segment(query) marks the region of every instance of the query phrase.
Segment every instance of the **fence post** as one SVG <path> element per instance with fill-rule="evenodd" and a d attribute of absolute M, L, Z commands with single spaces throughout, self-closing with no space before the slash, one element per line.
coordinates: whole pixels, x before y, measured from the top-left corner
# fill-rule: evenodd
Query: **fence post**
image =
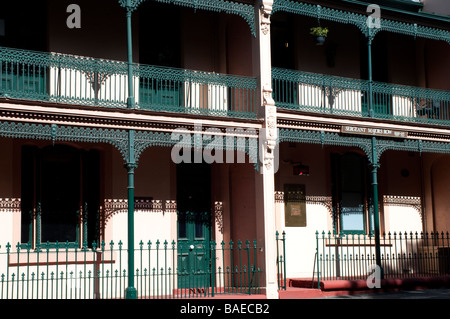
<path fill-rule="evenodd" d="M 286 268 L 286 258 L 285 241 L 285 232 L 284 230 L 282 234 L 283 238 L 282 240 L 283 246 L 283 263 L 284 281 L 284 290 L 286 290 L 286 275 L 287 277 Z"/>
<path fill-rule="evenodd" d="M 279 233 L 280 232 L 276 231 L 276 244 L 277 256 L 276 260 L 277 266 L 277 277 L 278 287 L 280 290 L 280 263 L 279 246 Z"/>
<path fill-rule="evenodd" d="M 215 295 L 215 289 L 216 271 L 216 267 L 215 263 L 216 259 L 216 254 L 215 247 L 216 243 L 214 241 L 210 241 L 210 248 L 211 268 L 211 294 L 213 298 Z"/>
<path fill-rule="evenodd" d="M 317 261 L 316 259 L 317 265 L 317 282 L 318 280 L 317 288 L 320 289 L 320 275 L 319 258 L 319 233 L 320 232 L 316 231 L 316 255 Z"/>

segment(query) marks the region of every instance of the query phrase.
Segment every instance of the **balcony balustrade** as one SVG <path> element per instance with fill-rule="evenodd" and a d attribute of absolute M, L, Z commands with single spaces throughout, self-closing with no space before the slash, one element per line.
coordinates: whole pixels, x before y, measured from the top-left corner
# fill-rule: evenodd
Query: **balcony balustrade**
<path fill-rule="evenodd" d="M 278 108 L 311 112 L 362 117 L 370 117 L 419 123 L 450 125 L 450 92 L 446 91 L 377 82 L 372 83 L 372 113 L 369 109 L 369 81 L 285 69 L 273 68 L 272 70 L 274 99 Z"/>
<path fill-rule="evenodd" d="M 125 62 L 56 53 L 44 53 L 0 47 L 0 96 L 18 99 L 56 103 L 115 108 L 127 108 L 128 88 L 128 64 Z M 135 64 L 133 68 L 133 84 L 136 109 L 228 117 L 247 118 L 255 118 L 255 98 L 257 83 L 255 78 L 191 70 Z"/>

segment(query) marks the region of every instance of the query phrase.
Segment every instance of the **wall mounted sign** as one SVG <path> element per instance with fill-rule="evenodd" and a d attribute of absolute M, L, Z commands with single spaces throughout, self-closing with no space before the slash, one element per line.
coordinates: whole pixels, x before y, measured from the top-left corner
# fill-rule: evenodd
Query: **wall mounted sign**
<path fill-rule="evenodd" d="M 285 227 L 306 227 L 306 205 L 305 184 L 285 184 L 284 187 L 285 214 Z"/>
<path fill-rule="evenodd" d="M 341 127 L 341 133 L 351 134 L 366 135 L 385 137 L 404 138 L 408 137 L 408 133 L 405 131 L 400 131 L 382 128 L 367 127 L 359 126 L 351 126 L 345 125 Z"/>

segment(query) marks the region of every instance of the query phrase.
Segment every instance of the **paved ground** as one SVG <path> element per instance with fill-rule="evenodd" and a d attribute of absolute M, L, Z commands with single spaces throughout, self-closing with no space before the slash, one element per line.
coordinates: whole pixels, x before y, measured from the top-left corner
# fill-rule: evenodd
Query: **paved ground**
<path fill-rule="evenodd" d="M 314 299 L 450 299 L 450 288 L 443 288 L 441 289 L 432 289 L 414 290 L 408 291 L 386 292 L 376 293 L 347 295 L 335 296 L 316 298 Z"/>

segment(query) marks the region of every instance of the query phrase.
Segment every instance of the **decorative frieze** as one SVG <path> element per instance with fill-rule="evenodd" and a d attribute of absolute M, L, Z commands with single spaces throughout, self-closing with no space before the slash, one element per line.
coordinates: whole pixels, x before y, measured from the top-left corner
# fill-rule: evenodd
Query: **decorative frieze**
<path fill-rule="evenodd" d="M 307 204 L 316 205 L 321 205 L 325 207 L 330 215 L 332 214 L 332 197 L 330 196 L 321 196 L 307 195 L 306 198 L 306 202 Z M 285 200 L 284 195 L 284 191 L 275 191 L 275 195 L 274 193 L 276 203 L 284 203 Z"/>
<path fill-rule="evenodd" d="M 410 207 L 414 209 L 422 215 L 422 206 L 421 197 L 407 196 L 383 195 L 383 201 L 384 205 L 395 206 L 403 206 Z"/>
<path fill-rule="evenodd" d="M 20 212 L 21 210 L 21 199 L 19 198 L 0 198 L 0 211 L 7 211 L 15 213 L 16 212 Z"/>
<path fill-rule="evenodd" d="M 135 211 L 150 213 L 176 213 L 176 201 L 172 200 L 166 200 L 164 203 L 162 200 L 144 199 L 135 199 Z M 117 214 L 122 213 L 128 213 L 128 199 L 105 199 L 103 209 L 104 213 L 104 217 L 105 223 L 112 217 Z"/>
<path fill-rule="evenodd" d="M 166 200 L 165 205 L 165 212 L 168 213 L 176 213 L 177 211 L 177 204 L 175 200 Z"/>
<path fill-rule="evenodd" d="M 218 228 L 219 232 L 223 234 L 223 202 L 219 201 L 215 201 L 214 206 L 214 216 L 215 222 Z"/>

